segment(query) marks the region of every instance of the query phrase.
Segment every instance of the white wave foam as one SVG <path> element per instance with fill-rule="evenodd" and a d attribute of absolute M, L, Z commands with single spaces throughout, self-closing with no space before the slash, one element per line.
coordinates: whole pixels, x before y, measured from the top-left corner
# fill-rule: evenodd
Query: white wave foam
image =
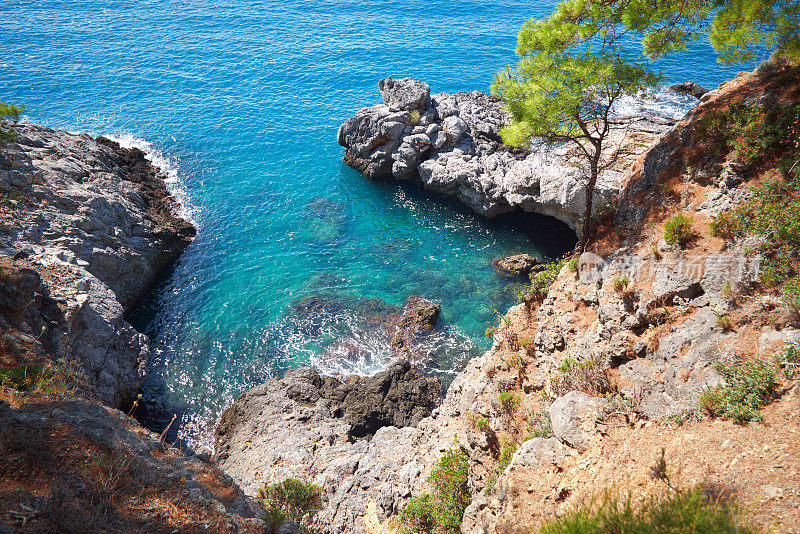
<path fill-rule="evenodd" d="M 191 222 L 194 226 L 198 228 L 198 209 L 191 201 L 182 177 L 178 171 L 177 161 L 156 147 L 150 142 L 128 133 L 117 135 L 104 134 L 104 136 L 118 143 L 124 148 L 137 148 L 145 153 L 146 159 L 163 172 L 165 176 L 164 180 L 168 190 L 176 199 L 179 207 L 177 215 Z"/>
<path fill-rule="evenodd" d="M 701 102 L 693 96 L 670 91 L 668 86 L 662 86 L 651 94 L 634 97 L 628 96 L 623 97 L 614 107 L 615 113 L 622 116 L 637 115 L 645 111 L 652 111 L 679 121 Z"/>

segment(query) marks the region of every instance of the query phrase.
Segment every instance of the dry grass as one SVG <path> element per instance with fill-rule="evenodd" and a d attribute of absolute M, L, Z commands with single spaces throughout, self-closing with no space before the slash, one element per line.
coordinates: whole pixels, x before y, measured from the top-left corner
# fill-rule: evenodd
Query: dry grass
<path fill-rule="evenodd" d="M 41 426 L 7 428 L 0 425 L 0 514 L 0 521 L 8 522 L 19 532 L 123 532 L 139 533 L 180 531 L 189 533 L 210 532 L 258 532 L 253 524 L 243 523 L 234 526 L 231 516 L 222 514 L 211 505 L 189 499 L 183 488 L 183 482 L 191 478 L 206 485 L 221 502 L 228 505 L 239 496 L 231 482 L 212 466 L 205 464 L 198 469 L 187 469 L 178 477 L 179 471 L 171 469 L 153 470 L 153 464 L 142 457 L 111 449 L 88 438 L 67 425 L 46 423 Z M 179 456 L 162 448 L 157 442 L 150 442 L 152 460 Z"/>

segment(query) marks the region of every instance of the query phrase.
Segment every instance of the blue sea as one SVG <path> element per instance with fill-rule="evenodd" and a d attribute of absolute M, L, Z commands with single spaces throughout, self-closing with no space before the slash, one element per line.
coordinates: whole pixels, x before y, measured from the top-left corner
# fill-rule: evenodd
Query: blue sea
<path fill-rule="evenodd" d="M 340 162 L 343 151 L 336 143 L 337 127 L 361 107 L 381 103 L 376 83 L 385 76 L 410 76 L 427 81 L 435 92 L 488 90 L 492 75 L 513 59 L 517 31 L 527 18 L 549 14 L 554 1 L 441 0 L 307 1 L 6 0 L 0 4 L 0 100 L 27 104 L 26 119 L 56 128 L 109 136 L 144 149 L 165 171 L 184 212 L 200 228 L 196 240 L 130 318 L 136 327 L 150 335 L 153 347 L 147 388 L 165 395 L 169 406 L 181 414 L 178 434 L 197 446 L 208 439 L 209 424 L 239 393 L 269 377 L 309 363 L 326 372 L 373 373 L 385 366 L 390 356 L 382 333 L 370 325 L 372 316 L 389 313 L 411 295 L 423 295 L 442 304 L 440 326 L 426 347 L 435 357 L 435 372 L 445 378 L 490 346 L 483 332 L 515 301 L 516 285 L 495 275 L 490 260 L 514 252 L 528 252 L 544 259 L 557 252 L 559 237 L 548 228 L 514 215 L 485 223 L 457 205 L 435 199 L 413 187 L 370 182 Z M 722 67 L 705 44 L 661 64 L 669 83 L 689 80 L 711 88 L 750 66 Z M 673 114 L 683 104 L 664 104 Z"/>

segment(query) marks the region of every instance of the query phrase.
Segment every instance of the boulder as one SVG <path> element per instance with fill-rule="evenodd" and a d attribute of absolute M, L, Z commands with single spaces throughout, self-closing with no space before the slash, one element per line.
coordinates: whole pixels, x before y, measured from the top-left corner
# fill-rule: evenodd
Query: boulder
<path fill-rule="evenodd" d="M 502 276 L 509 277 L 523 277 L 529 274 L 534 267 L 540 263 L 538 259 L 528 254 L 518 254 L 491 261 L 496 272 Z"/>
<path fill-rule="evenodd" d="M 556 399 L 550 406 L 548 410 L 554 435 L 569 446 L 581 451 L 586 449 L 594 427 L 597 415 L 608 405 L 608 401 L 587 394 L 579 391 L 572 391 Z"/>
<path fill-rule="evenodd" d="M 682 94 L 686 94 L 694 97 L 699 100 L 709 91 L 699 85 L 693 82 L 683 82 L 670 86 L 669 89 L 670 91 L 675 93 Z"/>
<path fill-rule="evenodd" d="M 427 107 L 430 103 L 430 88 L 427 83 L 409 78 L 396 79 L 389 77 L 379 81 L 379 89 L 384 103 L 392 111 L 402 111 L 421 110 Z"/>
<path fill-rule="evenodd" d="M 704 291 L 700 283 L 701 271 L 686 269 L 687 265 L 683 262 L 679 262 L 676 266 L 669 268 L 659 268 L 652 283 L 652 291 L 654 299 L 660 303 L 669 303 L 676 297 L 687 299 L 691 299 L 703 294 Z"/>
<path fill-rule="evenodd" d="M 570 450 L 556 438 L 552 438 L 533 438 L 524 442 L 514 454 L 506 472 L 510 473 L 515 470 L 526 469 L 534 470 L 545 464 L 557 464 L 569 455 Z"/>

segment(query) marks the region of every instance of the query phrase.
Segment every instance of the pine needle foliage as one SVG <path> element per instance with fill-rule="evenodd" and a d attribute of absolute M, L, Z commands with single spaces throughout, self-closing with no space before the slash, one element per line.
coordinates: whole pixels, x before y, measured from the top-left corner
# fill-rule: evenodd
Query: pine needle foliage
<path fill-rule="evenodd" d="M 8 104 L 5 102 L 0 102 L 0 146 L 9 142 L 13 142 L 16 138 L 16 132 L 6 129 L 8 119 L 14 122 L 18 121 L 20 116 L 25 110 L 25 105 L 20 105 Z"/>

